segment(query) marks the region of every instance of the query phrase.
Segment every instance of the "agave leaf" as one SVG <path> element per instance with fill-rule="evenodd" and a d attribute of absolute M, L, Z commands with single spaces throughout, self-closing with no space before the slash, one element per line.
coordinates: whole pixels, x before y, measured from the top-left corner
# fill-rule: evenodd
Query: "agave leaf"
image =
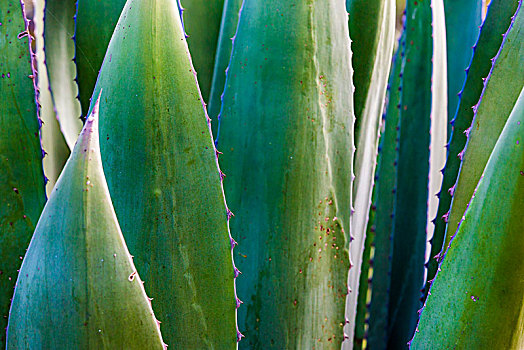
<path fill-rule="evenodd" d="M 429 295 L 411 349 L 427 349 L 437 344 L 441 348 L 466 349 L 523 349 L 524 343 L 524 262 L 522 255 L 524 248 L 522 209 L 524 205 L 524 143 L 524 88 L 519 97 L 496 144 L 451 246 L 447 251 Z"/>
<path fill-rule="evenodd" d="M 239 309 L 239 327 L 247 338 L 238 345 L 246 349 L 269 347 L 307 349 L 313 348 L 340 349 L 343 338 L 344 313 L 347 291 L 349 225 L 351 201 L 353 150 L 353 119 L 351 54 L 346 13 L 342 1 L 327 1 L 295 2 L 291 7 L 287 1 L 265 2 L 246 0 L 243 5 L 228 72 L 221 114 L 219 146 L 224 152 L 220 160 L 226 174 L 225 191 L 235 217 L 231 222 L 231 229 L 239 239 L 238 255 L 234 256 L 243 274 L 238 280 L 238 292 L 245 305 Z"/>
<path fill-rule="evenodd" d="M 489 157 L 524 84 L 524 43 L 521 39 L 524 31 L 524 14 L 521 8 L 521 0 L 519 6 L 506 33 L 501 46 L 493 61 L 493 66 L 485 80 L 485 84 L 479 101 L 472 107 L 475 114 L 471 125 L 465 132 L 468 138 L 466 145 L 460 156 L 462 160 L 457 181 L 454 187 L 454 192 L 446 235 L 445 248 L 449 245 L 451 238 L 455 233 L 469 201 L 481 176 Z"/>
<path fill-rule="evenodd" d="M 44 23 L 45 59 L 49 79 L 49 83 L 56 112 L 62 132 L 71 151 L 82 128 L 81 113 L 81 107 L 77 97 L 78 93 L 78 87 L 75 80 L 76 76 L 76 67 L 74 62 L 75 52 L 74 34 L 75 28 L 76 1 L 70 0 L 45 0 L 45 6 Z"/>
<path fill-rule="evenodd" d="M 145 283 L 147 293 L 154 297 L 153 308 L 160 321 L 164 339 L 171 347 L 185 349 L 208 348 L 236 348 L 236 304 L 234 285 L 235 270 L 231 258 L 232 241 L 228 234 L 227 214 L 212 137 L 186 44 L 176 2 L 169 0 L 128 0 L 109 46 L 95 89 L 95 97 L 103 88 L 104 96 L 100 103 L 101 113 L 100 119 L 101 149 L 109 190 L 130 251 L 134 255 L 137 268 Z"/>
<path fill-rule="evenodd" d="M 183 9 L 183 21 L 184 29 L 187 35 L 187 41 L 194 67 L 198 74 L 198 80 L 201 91 L 205 101 L 209 101 L 215 58 L 221 25 L 222 14 L 224 7 L 224 0 L 179 0 L 180 4 Z"/>
<path fill-rule="evenodd" d="M 96 105 L 87 121 L 70 157 L 43 211 L 23 262 L 17 282 L 10 312 L 7 341 L 7 349 L 31 349 L 36 348 L 55 349 L 80 348 L 113 349 L 117 348 L 136 349 L 163 349 L 163 344 L 158 324 L 124 241 L 110 198 L 101 163 L 98 130 L 98 106 Z"/>
<path fill-rule="evenodd" d="M 349 26 L 353 41 L 352 45 L 354 54 L 353 62 L 355 71 L 355 111 L 356 121 L 355 134 L 357 149 L 355 156 L 355 181 L 353 186 L 354 194 L 354 214 L 352 218 L 352 240 L 350 246 L 351 263 L 355 265 L 350 269 L 348 285 L 351 291 L 348 298 L 346 316 L 350 322 L 345 331 L 348 337 L 350 347 L 353 339 L 359 280 L 370 204 L 379 138 L 379 127 L 384 104 L 387 84 L 394 45 L 395 23 L 395 2 L 391 0 L 376 0 L 371 3 L 368 1 L 354 0 L 347 2 L 349 14 Z"/>
<path fill-rule="evenodd" d="M 222 96 L 224 89 L 226 78 L 226 72 L 231 56 L 232 44 L 237 28 L 239 17 L 239 13 L 243 0 L 225 0 L 216 52 L 211 89 L 208 107 L 208 114 L 212 121 L 213 135 L 217 138 L 218 125 L 219 121 L 219 114 L 222 102 Z"/>
<path fill-rule="evenodd" d="M 502 34 L 507 30 L 512 16 L 515 12 L 518 2 L 514 0 L 499 0 L 492 3 L 486 18 L 482 25 L 480 34 L 474 47 L 475 54 L 467 70 L 467 77 L 460 95 L 460 101 L 455 116 L 451 122 L 453 127 L 448 146 L 448 155 L 441 190 L 439 196 L 439 204 L 433 236 L 431 240 L 431 251 L 428 266 L 428 275 L 425 290 L 426 296 L 436 272 L 443 245 L 446 227 L 448 221 L 450 205 L 454 190 L 452 188 L 456 181 L 461 160 L 457 155 L 464 148 L 467 138 L 463 133 L 471 124 L 474 114 L 471 107 L 478 102 L 483 88 L 482 78 L 487 76 L 492 65 L 491 59 L 496 55 L 502 41 Z"/>
<path fill-rule="evenodd" d="M 433 41 L 432 36 L 432 12 L 429 1 L 408 0 L 406 11 L 406 37 L 405 52 L 402 73 L 402 91 L 400 99 L 400 122 L 398 169 L 393 230 L 394 235 L 389 310 L 388 348 L 403 349 L 411 338 L 416 326 L 418 316 L 420 289 L 423 285 L 426 238 L 430 135 L 431 89 Z"/>
<path fill-rule="evenodd" d="M 77 72 L 79 96 L 83 114 L 85 115 L 89 109 L 90 101 L 99 71 L 101 67 L 108 45 L 126 0 L 95 1 L 91 0 L 76 0 L 77 10 L 75 32 L 75 40 L 76 48 L 75 57 Z M 71 3 L 75 3 L 75 1 L 67 0 Z"/>
<path fill-rule="evenodd" d="M 354 99 L 356 120 L 355 127 L 356 132 L 355 136 L 359 137 L 359 129 L 366 116 L 364 111 L 366 107 L 366 100 L 375 91 L 372 86 L 379 79 L 381 83 L 388 78 L 383 78 L 383 71 L 389 72 L 389 66 L 394 44 L 394 29 L 396 4 L 394 0 L 374 0 L 370 1 L 354 0 L 346 0 L 346 6 L 349 17 L 349 28 L 352 41 L 352 64 L 355 70 L 354 75 L 355 95 Z M 389 62 L 384 59 L 390 57 Z"/>
<path fill-rule="evenodd" d="M 367 334 L 367 347 L 371 349 L 385 349 L 387 340 L 389 293 L 391 273 L 392 240 L 395 196 L 397 180 L 398 142 L 399 131 L 400 99 L 402 87 L 401 71 L 403 62 L 402 55 L 405 44 L 405 31 L 400 38 L 389 80 L 388 102 L 384 120 L 384 128 L 381 136 L 375 181 L 374 196 L 374 204 L 375 210 L 373 223 L 374 229 L 374 235 L 373 274 L 371 280 L 371 298 L 369 302 L 369 324 Z"/>
<path fill-rule="evenodd" d="M 42 166 L 42 153 L 39 136 L 39 124 L 35 101 L 35 87 L 36 81 L 29 78 L 34 76 L 36 69 L 36 62 L 32 62 L 28 41 L 31 37 L 27 36 L 23 10 L 19 1 L 0 1 L 0 8 L 0 89 L 0 262 L 0 348 L 5 348 L 5 329 L 7 325 L 7 317 L 15 283 L 20 265 L 45 202 L 45 184 Z"/>
<path fill-rule="evenodd" d="M 45 0 L 37 0 L 32 3 L 34 5 L 34 10 L 32 20 L 34 23 L 34 34 L 36 48 L 38 99 L 39 100 L 38 111 L 42 123 L 41 128 L 41 145 L 45 153 L 43 160 L 44 173 L 47 181 L 46 186 L 46 192 L 49 196 L 70 154 L 70 150 L 61 131 L 57 117 L 49 85 L 47 69 L 45 62 L 44 41 L 43 33 L 44 31 L 44 16 Z M 28 3 L 27 7 L 32 4 Z"/>
<path fill-rule="evenodd" d="M 459 98 L 458 94 L 463 87 L 466 76 L 465 71 L 471 61 L 473 52 L 471 49 L 474 45 L 479 35 L 479 27 L 481 23 L 482 1 L 474 0 L 464 0 L 460 1 L 452 0 L 444 0 L 447 54 L 447 65 L 448 101 L 448 115 L 452 117 L 454 116 L 458 106 Z"/>

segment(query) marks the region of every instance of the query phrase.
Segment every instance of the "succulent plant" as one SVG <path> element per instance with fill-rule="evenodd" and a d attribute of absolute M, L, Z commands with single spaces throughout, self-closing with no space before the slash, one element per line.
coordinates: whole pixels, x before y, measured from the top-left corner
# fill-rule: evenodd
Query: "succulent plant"
<path fill-rule="evenodd" d="M 389 291 L 391 280 L 391 261 L 393 232 L 392 227 L 395 214 L 395 198 L 397 178 L 399 116 L 400 112 L 401 74 L 403 45 L 405 41 L 404 35 L 399 38 L 398 47 L 394 57 L 389 80 L 387 106 L 383 118 L 383 129 L 381 135 L 375 180 L 375 184 L 368 228 L 369 236 L 366 236 L 366 248 L 370 252 L 364 257 L 361 275 L 358 305 L 360 309 L 360 318 L 364 320 L 364 325 L 360 326 L 360 332 L 356 332 L 356 346 L 360 342 L 365 342 L 369 348 L 385 349 L 387 340 L 389 296 Z M 365 266 L 366 261 L 369 267 Z"/>
<path fill-rule="evenodd" d="M 489 73 L 485 78 L 485 84 L 479 99 L 476 104 L 471 107 L 474 115 L 471 125 L 464 132 L 467 137 L 465 147 L 458 155 L 461 160 L 457 181 L 451 190 L 454 194 L 448 219 L 445 248 L 457 230 L 460 221 L 464 214 L 467 205 L 480 178 L 493 149 L 524 84 L 524 73 L 522 43 L 519 39 L 521 34 L 520 5 L 519 1 L 519 6 L 512 18 L 512 23 L 504 35 L 504 39 L 498 53 L 492 59 L 493 65 Z"/>
<path fill-rule="evenodd" d="M 44 348 L 147 348 L 230 349 L 339 349 L 522 348 L 522 263 L 523 163 L 522 139 L 524 70 L 521 0 L 492 0 L 481 25 L 481 11 L 488 3 L 480 0 L 309 0 L 300 2 L 248 0 L 118 0 L 112 1 L 4 0 L 0 4 L 0 300 L 1 346 L 9 349 Z"/>

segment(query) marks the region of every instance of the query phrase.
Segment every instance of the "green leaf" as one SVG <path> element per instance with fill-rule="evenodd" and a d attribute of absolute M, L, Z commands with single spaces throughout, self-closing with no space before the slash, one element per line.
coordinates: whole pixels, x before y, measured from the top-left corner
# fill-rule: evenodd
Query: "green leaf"
<path fill-rule="evenodd" d="M 429 1 L 408 0 L 406 11 L 406 36 L 405 53 L 403 60 L 400 106 L 400 122 L 398 168 L 393 231 L 394 238 L 393 245 L 389 311 L 388 348 L 404 350 L 415 329 L 418 316 L 417 311 L 420 307 L 420 289 L 423 285 L 426 239 L 428 189 L 430 132 L 432 60 L 433 49 L 432 30 L 432 12 Z"/>
<path fill-rule="evenodd" d="M 464 0 L 460 1 L 452 0 L 444 0 L 446 34 L 447 56 L 448 109 L 448 115 L 452 117 L 455 115 L 459 102 L 459 98 L 458 94 L 463 87 L 466 77 L 465 71 L 471 62 L 473 54 L 472 48 L 475 44 L 479 35 L 479 27 L 481 24 L 482 1 L 474 0 Z"/>
<path fill-rule="evenodd" d="M 438 348 L 469 349 L 522 349 L 524 345 L 524 263 L 522 256 L 524 249 L 522 210 L 524 203 L 524 102 L 524 92 L 523 88 L 492 153 L 457 233 L 445 255 L 441 268 L 431 289 L 411 349 L 428 349 L 438 344 Z"/>
<path fill-rule="evenodd" d="M 231 229 L 240 242 L 234 257 L 243 274 L 237 281 L 238 293 L 245 305 L 239 309 L 239 328 L 247 337 L 239 344 L 240 348 L 308 349 L 313 348 L 340 349 L 342 343 L 349 263 L 348 251 L 352 185 L 353 141 L 353 119 L 351 54 L 346 13 L 342 2 L 333 0 L 289 3 L 281 0 L 269 2 L 244 1 L 229 67 L 221 115 L 219 145 L 224 153 L 220 160 L 227 176 L 224 185 L 229 204 L 235 215 L 231 222 Z"/>
<path fill-rule="evenodd" d="M 397 181 L 397 174 L 399 123 L 401 86 L 402 53 L 405 43 L 405 31 L 399 41 L 399 46 L 395 55 L 389 81 L 388 103 L 384 121 L 384 130 L 381 136 L 375 182 L 375 214 L 373 224 L 375 229 L 373 263 L 373 269 L 371 299 L 369 303 L 369 323 L 367 344 L 370 349 L 385 349 L 387 339 L 389 292 L 391 277 L 392 242 L 395 196 Z"/>
<path fill-rule="evenodd" d="M 100 120 L 101 150 L 109 189 L 125 238 L 138 270 L 144 280 L 147 293 L 154 298 L 153 308 L 160 321 L 164 341 L 173 348 L 189 349 L 208 348 L 236 348 L 236 303 L 234 287 L 235 272 L 231 254 L 232 244 L 228 233 L 227 214 L 212 137 L 186 44 L 176 2 L 169 0 L 128 0 L 109 46 L 95 89 L 95 97 L 103 88 L 104 96 L 100 103 Z"/>
<path fill-rule="evenodd" d="M 395 2 L 391 0 L 348 0 L 346 4 L 349 12 L 349 21 L 350 35 L 353 40 L 352 47 L 353 55 L 352 60 L 355 73 L 355 114 L 356 118 L 355 135 L 356 143 L 355 166 L 355 181 L 353 185 L 354 197 L 353 203 L 354 213 L 351 219 L 351 235 L 350 252 L 351 262 L 354 266 L 349 271 L 349 287 L 351 291 L 348 298 L 346 314 L 349 324 L 345 331 L 351 342 L 353 338 L 353 329 L 357 303 L 359 281 L 370 205 L 379 139 L 379 126 L 383 111 L 388 78 L 391 64 L 395 37 Z"/>
<path fill-rule="evenodd" d="M 471 125 L 474 113 L 471 107 L 478 102 L 483 88 L 482 78 L 487 76 L 492 65 L 491 59 L 496 55 L 502 41 L 502 34 L 507 30 L 512 16 L 515 12 L 518 2 L 513 0 L 497 0 L 491 4 L 477 41 L 474 47 L 475 54 L 467 70 L 467 77 L 460 95 L 459 107 L 451 123 L 453 127 L 448 147 L 448 155 L 441 190 L 439 196 L 439 206 L 436 218 L 428 267 L 428 275 L 425 290 L 426 295 L 436 272 L 443 245 L 447 222 L 448 213 L 453 195 L 453 191 L 449 191 L 456 182 L 461 160 L 457 155 L 464 148 L 467 139 L 463 132 Z"/>
<path fill-rule="evenodd" d="M 394 0 L 373 0 L 369 1 L 357 0 L 346 0 L 346 6 L 349 16 L 349 28 L 352 41 L 352 64 L 355 70 L 354 75 L 355 95 L 354 99 L 356 120 L 356 130 L 359 130 L 365 109 L 368 96 L 376 90 L 372 88 L 373 78 L 382 82 L 388 78 L 383 78 L 383 72 L 389 72 L 389 66 L 394 44 L 394 29 L 396 4 Z M 390 57 L 389 62 L 384 59 Z"/>
<path fill-rule="evenodd" d="M 64 169 L 43 211 L 23 262 L 17 282 L 10 312 L 7 341 L 7 349 L 65 349 L 70 348 L 123 349 L 164 349 L 160 329 L 124 241 L 113 207 L 103 172 L 100 154 L 98 128 L 98 110 L 96 105 L 84 128 Z"/>
<path fill-rule="evenodd" d="M 77 8 L 75 35 L 75 49 L 79 96 L 83 114 L 85 115 L 89 108 L 93 91 L 109 42 L 126 1 L 127 0 L 112 0 L 108 1 L 100 0 L 76 0 Z M 73 3 L 76 1 L 68 0 L 69 2 Z"/>
<path fill-rule="evenodd" d="M 76 67 L 74 62 L 75 52 L 75 45 L 74 41 L 75 25 L 76 1 L 70 0 L 46 0 L 44 20 L 45 24 L 44 33 L 46 66 L 49 78 L 49 86 L 62 132 L 71 151 L 82 128 L 81 113 L 81 107 L 77 97 L 78 93 L 78 87 L 75 80 L 76 76 Z"/>
<path fill-rule="evenodd" d="M 230 60 L 234 37 L 236 33 L 237 26 L 239 18 L 239 12 L 242 4 L 242 0 L 225 0 L 223 13 L 221 23 L 220 32 L 218 40 L 213 73 L 213 77 L 212 81 L 208 107 L 208 113 L 212 121 L 213 135 L 217 138 L 218 122 L 222 101 L 222 95 L 224 90 L 226 79 L 226 70 Z"/>
<path fill-rule="evenodd" d="M 191 55 L 194 67 L 198 74 L 198 83 L 205 101 L 209 101 L 212 80 L 218 41 L 221 25 L 222 14 L 224 7 L 224 0 L 179 0 L 183 9 L 183 19 L 184 29 L 187 35 L 187 41 Z"/>
<path fill-rule="evenodd" d="M 521 39 L 524 31 L 524 14 L 519 7 L 513 18 L 512 23 L 505 35 L 501 46 L 494 60 L 492 69 L 487 77 L 483 91 L 477 104 L 472 107 L 475 113 L 471 126 L 464 132 L 469 136 L 466 145 L 460 156 L 462 160 L 457 181 L 452 191 L 454 192 L 446 235 L 445 248 L 449 245 L 451 238 L 457 230 L 459 224 L 492 151 L 524 84 L 524 43 Z"/>
<path fill-rule="evenodd" d="M 0 1 L 0 8 L 0 92 L 0 264 L 0 348 L 5 348 L 5 335 L 4 330 L 7 325 L 7 317 L 15 283 L 20 265 L 45 202 L 45 185 L 42 164 L 42 153 L 39 136 L 39 124 L 35 101 L 34 81 L 28 77 L 34 75 L 28 41 L 28 37 L 22 37 L 26 32 L 23 10 L 19 1 Z M 36 62 L 33 66 L 36 72 Z"/>

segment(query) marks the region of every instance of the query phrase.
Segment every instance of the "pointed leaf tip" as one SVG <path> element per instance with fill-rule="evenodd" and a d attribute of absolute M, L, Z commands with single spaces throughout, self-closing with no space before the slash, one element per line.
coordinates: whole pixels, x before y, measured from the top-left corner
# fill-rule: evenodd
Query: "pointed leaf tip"
<path fill-rule="evenodd" d="M 150 304 L 123 238 L 112 204 L 102 167 L 98 135 L 98 107 L 95 107 L 86 122 L 70 157 L 43 211 L 21 267 L 14 295 L 8 323 L 7 349 L 38 348 L 44 344 L 50 348 L 69 348 L 71 343 L 81 348 L 110 348 L 163 349 L 163 341 Z M 57 328 L 62 336 L 56 337 Z"/>

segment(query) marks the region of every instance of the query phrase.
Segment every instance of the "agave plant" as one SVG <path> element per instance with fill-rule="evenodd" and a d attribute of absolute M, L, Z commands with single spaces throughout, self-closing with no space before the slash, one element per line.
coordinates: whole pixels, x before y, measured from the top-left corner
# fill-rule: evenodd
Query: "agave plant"
<path fill-rule="evenodd" d="M 1 346 L 9 349 L 84 348 L 282 349 L 523 348 L 522 314 L 524 309 L 522 217 L 524 202 L 523 102 L 524 72 L 522 0 L 492 0 L 482 20 L 483 1 L 421 0 L 311 0 L 299 2 L 248 0 L 122 0 L 114 1 L 4 0 L 0 4 L 0 277 Z"/>

